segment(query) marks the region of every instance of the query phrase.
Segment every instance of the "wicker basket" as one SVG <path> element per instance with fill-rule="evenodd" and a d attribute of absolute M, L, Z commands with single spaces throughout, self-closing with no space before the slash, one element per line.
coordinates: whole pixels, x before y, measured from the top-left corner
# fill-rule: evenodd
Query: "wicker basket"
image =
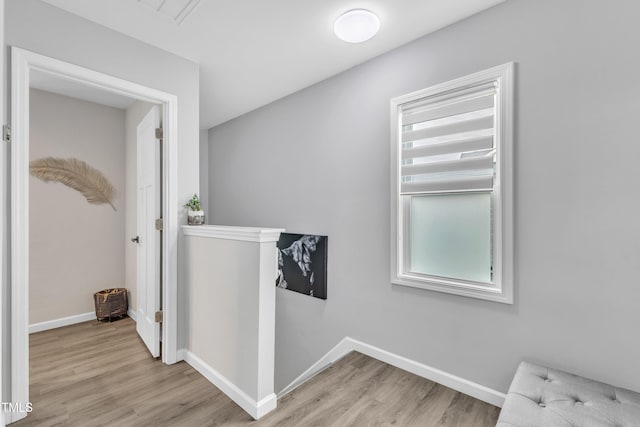
<path fill-rule="evenodd" d="M 97 320 L 111 319 L 113 317 L 121 317 L 127 314 L 128 308 L 127 290 L 124 288 L 114 288 L 110 289 L 107 289 L 94 293 L 94 300 Z"/>

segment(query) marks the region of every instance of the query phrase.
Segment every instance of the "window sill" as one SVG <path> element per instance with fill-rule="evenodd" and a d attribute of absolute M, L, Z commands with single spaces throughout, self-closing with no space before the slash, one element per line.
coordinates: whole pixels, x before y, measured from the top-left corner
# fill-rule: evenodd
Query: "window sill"
<path fill-rule="evenodd" d="M 501 288 L 497 286 L 485 285 L 476 285 L 465 283 L 452 281 L 432 279 L 427 279 L 420 277 L 408 275 L 399 275 L 391 278 L 391 283 L 395 285 L 410 287 L 440 292 L 485 300 L 507 304 L 513 304 L 513 298 L 512 294 L 506 292 Z"/>

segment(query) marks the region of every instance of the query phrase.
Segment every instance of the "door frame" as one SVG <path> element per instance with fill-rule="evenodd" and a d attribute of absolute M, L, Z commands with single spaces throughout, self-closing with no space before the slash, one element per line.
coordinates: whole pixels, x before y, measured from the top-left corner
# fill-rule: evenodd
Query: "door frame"
<path fill-rule="evenodd" d="M 29 402 L 29 223 L 29 104 L 30 70 L 37 70 L 93 87 L 144 101 L 161 105 L 164 131 L 162 182 L 163 205 L 161 210 L 164 221 L 162 280 L 163 313 L 162 342 L 163 348 L 162 361 L 167 364 L 178 362 L 177 339 L 177 250 L 178 228 L 177 179 L 177 113 L 178 109 L 177 96 L 79 66 L 19 48 L 11 47 L 11 128 L 12 132 L 11 151 L 11 328 L 11 402 Z M 27 413 L 12 413 L 13 422 L 23 418 Z"/>
<path fill-rule="evenodd" d="M 0 221 L 0 282 L 2 285 L 0 289 L 0 332 L 0 370 L 0 402 L 6 402 L 4 394 L 4 375 L 3 371 L 4 347 L 5 342 L 2 307 L 4 306 L 4 298 L 3 298 L 7 264 L 5 264 L 6 246 L 5 223 L 8 231 L 8 221 L 6 213 L 6 205 L 5 201 L 7 172 L 4 170 L 0 173 L 0 211 L 4 217 Z M 3 28 L 0 31 L 0 45 L 3 49 L 0 52 L 0 125 L 7 124 L 5 113 L 6 100 L 5 95 L 6 82 L 5 75 L 6 75 L 5 60 L 6 51 L 5 44 L 5 0 L 0 0 L 0 24 Z M 7 148 L 8 144 L 4 139 L 4 134 L 0 138 L 0 168 L 5 168 L 7 165 Z M 5 413 L 1 410 L 0 417 L 0 427 L 5 427 Z"/>

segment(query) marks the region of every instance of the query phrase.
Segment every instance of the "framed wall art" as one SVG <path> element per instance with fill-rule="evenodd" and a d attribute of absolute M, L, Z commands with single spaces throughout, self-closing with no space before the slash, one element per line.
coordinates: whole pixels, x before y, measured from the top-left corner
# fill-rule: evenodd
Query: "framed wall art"
<path fill-rule="evenodd" d="M 277 246 L 278 250 L 278 275 L 276 281 L 276 287 L 287 289 L 321 299 L 327 299 L 327 236 L 304 234 L 281 233 Z"/>

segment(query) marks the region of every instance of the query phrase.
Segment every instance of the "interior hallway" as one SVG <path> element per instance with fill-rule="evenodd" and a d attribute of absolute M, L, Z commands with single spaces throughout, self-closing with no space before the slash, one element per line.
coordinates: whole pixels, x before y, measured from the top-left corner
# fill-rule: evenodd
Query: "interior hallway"
<path fill-rule="evenodd" d="M 352 353 L 280 400 L 277 410 L 256 422 L 201 375 L 184 362 L 169 366 L 151 358 L 135 330 L 133 319 L 125 318 L 111 323 L 87 322 L 30 335 L 30 395 L 34 410 L 28 417 L 12 425 L 17 427 L 28 426 L 240 426 L 268 427 L 275 426 L 361 426 L 384 425 L 407 426 L 494 426 L 499 413 L 498 408 L 360 354 Z"/>

